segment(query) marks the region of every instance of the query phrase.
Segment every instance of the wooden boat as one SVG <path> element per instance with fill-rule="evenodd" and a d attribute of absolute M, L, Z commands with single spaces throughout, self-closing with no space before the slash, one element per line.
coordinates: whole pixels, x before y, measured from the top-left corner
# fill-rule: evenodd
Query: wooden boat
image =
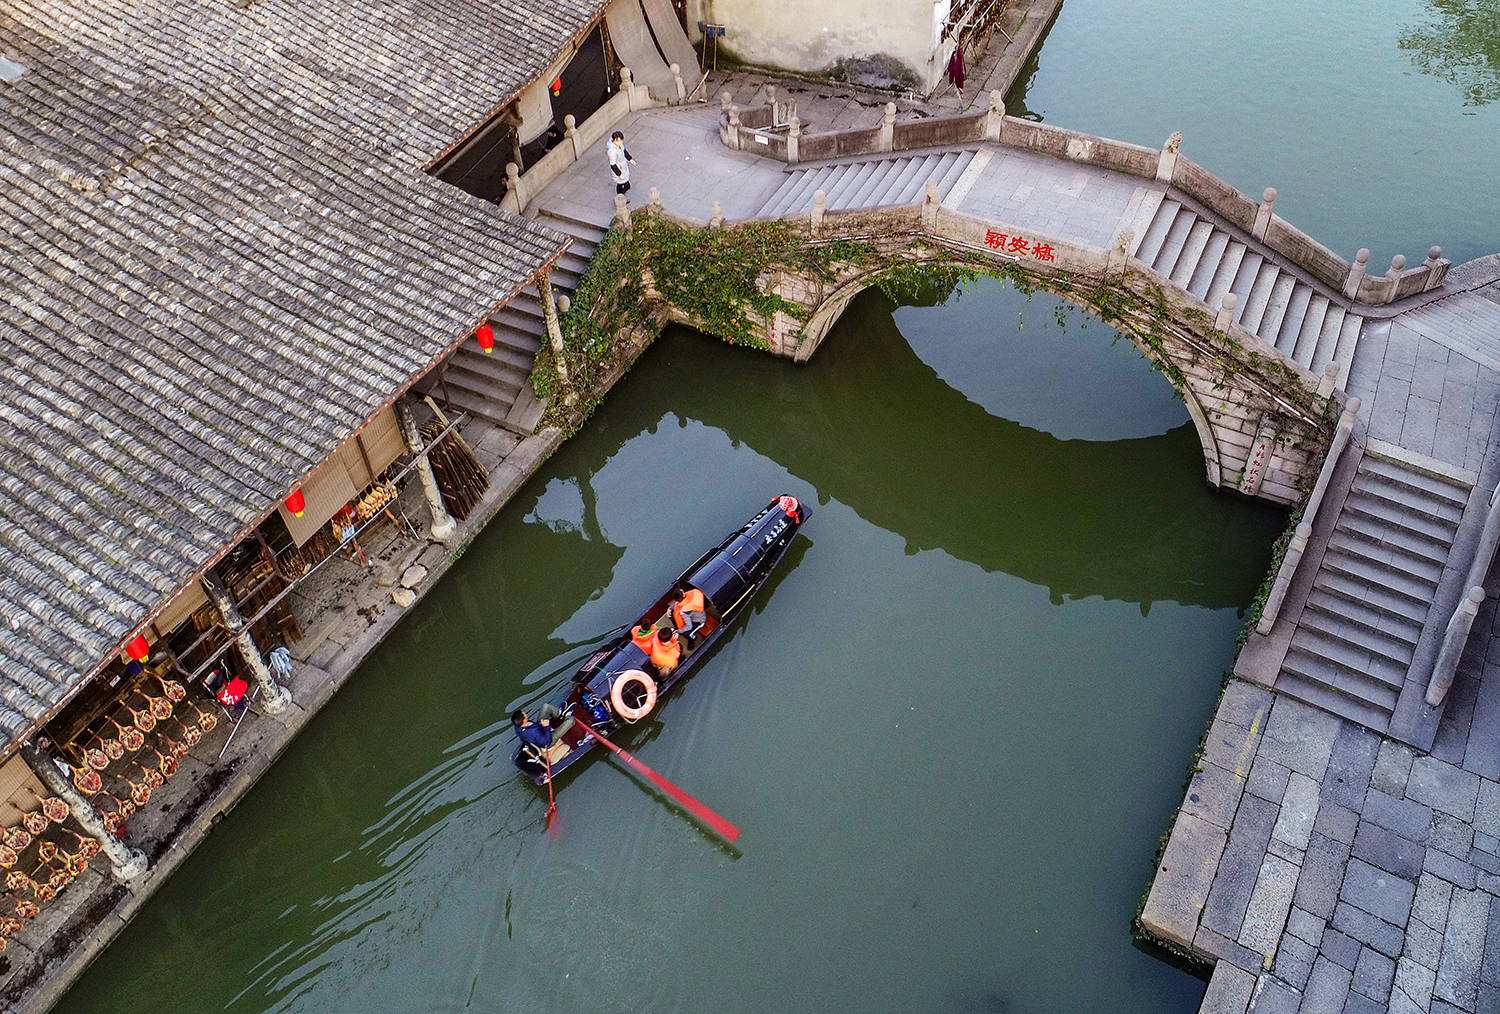
<path fill-rule="evenodd" d="M 581 666 L 565 699 L 552 702 L 566 716 L 577 712 L 607 737 L 628 723 L 624 715 L 618 714 L 610 698 L 617 680 L 633 671 L 648 674 L 657 685 L 658 702 L 670 689 L 684 680 L 701 662 L 782 561 L 791 542 L 810 514 L 795 497 L 783 495 L 775 498 L 755 516 L 696 561 L 615 640 L 590 656 Z M 632 641 L 631 631 L 640 626 L 655 627 L 672 626 L 671 608 L 680 590 L 698 589 L 705 595 L 707 620 L 690 649 L 686 643 L 679 665 L 664 675 L 652 664 L 648 655 Z M 580 760 L 599 744 L 577 724 L 548 750 L 551 778 Z M 536 749 L 520 743 L 512 758 L 517 767 L 536 784 L 544 785 L 549 778 L 549 765 Z M 603 722 L 588 715 L 581 691 L 585 685 L 603 708 Z M 644 693 L 625 699 L 628 707 L 637 708 L 643 704 Z M 628 695 L 636 688 L 621 690 Z"/>

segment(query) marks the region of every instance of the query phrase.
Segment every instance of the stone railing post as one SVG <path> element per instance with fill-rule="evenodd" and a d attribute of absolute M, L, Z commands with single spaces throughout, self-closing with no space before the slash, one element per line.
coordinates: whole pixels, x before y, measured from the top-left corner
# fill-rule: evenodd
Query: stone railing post
<path fill-rule="evenodd" d="M 616 194 L 614 200 L 615 205 L 614 222 L 622 229 L 628 231 L 631 226 L 631 212 L 625 194 Z"/>
<path fill-rule="evenodd" d="M 508 193 L 514 196 L 517 211 L 524 209 L 526 203 L 519 167 L 515 162 L 508 162 L 505 169 Z"/>
<path fill-rule="evenodd" d="M 1119 230 L 1111 246 L 1107 256 L 1106 271 L 1110 278 L 1120 277 L 1122 280 L 1126 271 L 1129 257 L 1129 251 L 1135 240 L 1135 234 L 1133 229 L 1126 227 Z"/>
<path fill-rule="evenodd" d="M 827 195 L 823 190 L 819 190 L 814 193 L 810 218 L 810 224 L 814 234 L 821 227 L 826 213 L 827 201 Z"/>
<path fill-rule="evenodd" d="M 742 150 L 742 143 L 739 112 L 737 106 L 731 105 L 728 110 L 727 115 L 728 119 L 725 142 L 732 150 Z M 726 98 L 729 93 L 725 92 Z"/>
<path fill-rule="evenodd" d="M 582 150 L 581 141 L 576 128 L 576 117 L 572 114 L 565 114 L 564 122 L 565 137 L 571 144 L 575 161 L 582 156 Z"/>
<path fill-rule="evenodd" d="M 1443 702 L 1455 679 L 1458 666 L 1475 620 L 1486 594 L 1482 586 L 1472 586 L 1455 610 L 1447 625 L 1439 652 L 1425 696 L 1427 706 L 1436 707 Z"/>
<path fill-rule="evenodd" d="M 1162 148 L 1159 154 L 1156 180 L 1170 183 L 1173 177 L 1179 149 L 1183 138 L 1183 134 L 1179 131 L 1172 134 Z"/>
<path fill-rule="evenodd" d="M 991 90 L 988 97 L 989 101 L 985 119 L 984 140 L 997 143 L 1001 141 L 1004 118 L 1006 114 L 1002 91 L 996 90 Z"/>
<path fill-rule="evenodd" d="M 711 204 L 709 224 L 711 228 L 719 228 L 723 226 L 724 218 L 721 202 L 716 198 Z"/>
<path fill-rule="evenodd" d="M 782 122 L 781 117 L 782 110 L 776 96 L 776 89 L 774 85 L 766 85 L 766 104 L 771 108 L 771 123 L 773 126 Z"/>
<path fill-rule="evenodd" d="M 1367 248 L 1360 248 L 1356 254 L 1343 290 L 1344 296 L 1352 300 L 1357 299 L 1362 282 L 1367 270 L 1368 262 L 1371 256 L 1371 251 Z"/>
<path fill-rule="evenodd" d="M 619 71 L 620 77 L 620 88 L 627 96 L 627 107 L 629 111 L 637 111 L 637 97 L 634 89 L 633 74 L 628 67 L 622 66 Z"/>
<path fill-rule="evenodd" d="M 147 872 L 150 863 L 144 853 L 127 845 L 107 829 L 102 818 L 89 800 L 76 789 L 51 755 L 35 742 L 22 743 L 19 749 L 21 757 L 49 793 L 62 799 L 67 803 L 72 817 L 83 829 L 85 833 L 99 842 L 102 853 L 109 862 L 113 876 L 122 883 L 132 882 Z"/>
<path fill-rule="evenodd" d="M 1392 259 L 1386 274 L 1386 282 L 1384 298 L 1379 301 L 1386 304 L 1394 301 L 1400 278 L 1406 267 L 1406 256 L 1397 253 Z"/>
<path fill-rule="evenodd" d="M 659 188 L 653 186 L 648 192 L 650 208 L 657 213 L 663 210 L 663 204 Z"/>
<path fill-rule="evenodd" d="M 888 102 L 885 106 L 879 135 L 878 150 L 882 152 L 889 152 L 893 150 L 894 140 L 894 126 L 896 118 L 896 106 L 894 102 Z"/>
<path fill-rule="evenodd" d="M 732 102 L 732 95 L 727 89 L 721 92 L 720 100 L 721 102 L 721 114 L 727 114 L 731 108 Z"/>
<path fill-rule="evenodd" d="M 678 102 L 686 102 L 686 91 L 685 84 L 682 77 L 680 65 L 674 62 L 670 64 L 669 68 L 673 81 L 673 85 L 676 96 Z"/>
<path fill-rule="evenodd" d="M 930 178 L 926 181 L 921 211 L 921 218 L 923 226 L 930 232 L 936 232 L 938 212 L 941 205 L 941 201 L 936 180 Z"/>
<path fill-rule="evenodd" d="M 1214 323 L 1214 328 L 1226 334 L 1233 320 L 1233 316 L 1237 303 L 1237 296 L 1232 292 L 1226 292 L 1221 299 L 1220 307 L 1217 312 Z"/>
<path fill-rule="evenodd" d="M 291 694 L 275 680 L 261 652 L 227 588 L 214 567 L 209 567 L 200 578 L 205 591 L 219 613 L 222 621 L 235 641 L 240 654 L 262 694 L 261 705 L 266 714 L 275 715 L 284 712 L 291 703 Z"/>
<path fill-rule="evenodd" d="M 787 163 L 798 163 L 800 156 L 800 143 L 801 125 L 799 117 L 794 115 L 789 119 L 787 138 Z"/>
<path fill-rule="evenodd" d="M 1255 239 L 1264 240 L 1273 214 L 1277 196 L 1277 190 L 1273 187 L 1267 187 L 1263 192 L 1263 197 L 1256 214 L 1252 229 L 1252 234 Z"/>
<path fill-rule="evenodd" d="M 1269 633 L 1273 626 L 1297 568 L 1313 533 L 1311 525 L 1305 521 L 1298 524 L 1290 541 L 1262 610 L 1256 629 L 1261 634 Z"/>
<path fill-rule="evenodd" d="M 1337 362 L 1330 362 L 1321 375 L 1315 393 L 1318 398 L 1328 398 L 1336 387 L 1340 367 Z"/>
<path fill-rule="evenodd" d="M 550 271 L 544 271 L 539 277 L 537 283 L 544 314 L 544 320 L 549 342 L 554 354 L 554 362 L 560 383 L 566 387 L 568 383 L 567 367 L 564 358 L 564 341 L 559 318 L 559 298 L 556 294 L 550 280 Z M 566 295 L 560 298 L 566 302 Z"/>
<path fill-rule="evenodd" d="M 1423 291 L 1428 291 L 1441 285 L 1446 276 L 1448 264 L 1442 257 L 1442 247 L 1434 245 L 1429 249 L 1425 264 L 1428 272 Z"/>

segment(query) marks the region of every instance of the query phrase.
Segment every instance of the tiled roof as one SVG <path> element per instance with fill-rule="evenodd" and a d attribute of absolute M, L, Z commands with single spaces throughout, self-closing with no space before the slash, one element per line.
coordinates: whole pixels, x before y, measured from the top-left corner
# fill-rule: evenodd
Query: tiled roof
<path fill-rule="evenodd" d="M 320 0 L 0 0 L 0 56 L 25 70 L 0 86 L 0 585 L 0 747 L 10 744 L 54 710 L 138 625 L 321 460 L 560 251 L 564 238 L 428 177 L 420 167 L 536 76 L 596 15 L 604 0 L 377 0 L 351 4 Z"/>

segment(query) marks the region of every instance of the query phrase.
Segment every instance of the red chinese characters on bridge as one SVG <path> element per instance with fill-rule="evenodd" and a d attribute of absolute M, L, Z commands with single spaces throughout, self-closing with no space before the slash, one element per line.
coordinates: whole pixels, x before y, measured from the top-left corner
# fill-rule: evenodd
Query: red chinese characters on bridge
<path fill-rule="evenodd" d="M 987 228 L 985 239 L 986 246 L 997 251 L 1022 256 L 1029 255 L 1038 261 L 1056 262 L 1055 249 L 1051 244 L 1039 242 L 1032 243 L 1022 236 L 1010 235 Z"/>

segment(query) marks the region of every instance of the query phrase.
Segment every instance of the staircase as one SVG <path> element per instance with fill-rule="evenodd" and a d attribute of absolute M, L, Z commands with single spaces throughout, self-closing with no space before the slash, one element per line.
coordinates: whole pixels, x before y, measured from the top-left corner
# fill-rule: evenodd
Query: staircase
<path fill-rule="evenodd" d="M 779 217 L 811 210 L 815 192 L 821 190 L 826 194 L 828 210 L 834 210 L 921 203 L 928 179 L 937 180 L 939 198 L 946 198 L 979 153 L 973 149 L 942 151 L 789 169 L 784 182 L 757 213 L 757 217 Z"/>
<path fill-rule="evenodd" d="M 535 284 L 528 286 L 490 318 L 496 340 L 492 354 L 485 354 L 474 341 L 465 341 L 419 389 L 472 416 L 481 417 L 522 435 L 530 435 L 546 406 L 535 398 L 529 380 L 536 354 L 547 337 L 540 293 Z M 572 237 L 571 245 L 554 266 L 550 275 L 555 293 L 571 296 L 608 226 L 591 224 L 544 211 L 537 220 Z"/>
<path fill-rule="evenodd" d="M 1337 363 L 1337 386 L 1344 389 L 1363 318 L 1348 312 L 1326 292 L 1253 250 L 1233 234 L 1157 190 L 1149 194 L 1138 221 L 1150 219 L 1130 253 L 1162 276 L 1217 310 L 1226 292 L 1237 296 L 1233 319 L 1289 359 L 1320 376 L 1330 363 Z"/>
<path fill-rule="evenodd" d="M 1367 449 L 1338 518 L 1274 689 L 1383 733 L 1387 729 L 1469 494 L 1469 487 L 1455 480 L 1437 477 Z"/>

